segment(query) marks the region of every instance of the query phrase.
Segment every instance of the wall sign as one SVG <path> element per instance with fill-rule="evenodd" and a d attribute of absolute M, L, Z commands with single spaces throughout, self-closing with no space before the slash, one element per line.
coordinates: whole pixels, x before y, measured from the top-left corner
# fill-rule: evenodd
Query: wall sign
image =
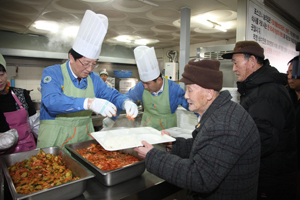
<path fill-rule="evenodd" d="M 246 36 L 246 40 L 253 40 L 259 43 L 264 49 L 265 58 L 269 59 L 272 66 L 276 67 L 281 73 L 286 73 L 287 69 L 287 62 L 300 53 L 295 50 L 296 43 L 300 41 L 300 32 L 293 28 L 281 19 L 276 15 L 268 10 L 266 10 L 264 5 L 260 3 L 256 2 L 252 0 L 248 0 L 247 5 L 247 13 Z"/>

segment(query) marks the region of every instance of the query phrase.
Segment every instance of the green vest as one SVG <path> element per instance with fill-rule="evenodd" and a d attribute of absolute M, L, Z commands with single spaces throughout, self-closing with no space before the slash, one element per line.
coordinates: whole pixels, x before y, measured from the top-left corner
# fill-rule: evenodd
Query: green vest
<path fill-rule="evenodd" d="M 56 146 L 65 149 L 64 144 L 75 143 L 93 139 L 90 133 L 94 131 L 91 115 L 92 111 L 87 110 L 83 111 L 71 113 L 63 113 L 56 116 L 55 120 L 41 120 L 38 135 L 38 140 L 37 147 L 40 148 Z M 61 65 L 62 73 L 64 78 L 63 93 L 68 96 L 80 98 L 81 97 L 87 98 L 91 98 L 95 97 L 94 89 L 92 80 L 89 75 L 87 78 L 87 89 L 80 89 L 74 86 L 74 84 L 72 81 L 68 72 L 66 63 Z"/>
<path fill-rule="evenodd" d="M 169 85 L 168 80 L 164 79 L 165 84 L 163 92 L 158 96 L 153 96 L 149 91 L 145 90 L 144 89 L 143 95 L 143 99 L 144 113 L 143 113 L 141 125 L 144 126 L 152 127 L 158 130 L 160 130 L 167 129 L 173 127 L 177 127 L 177 118 L 176 113 L 172 114 L 171 112 L 169 100 Z"/>

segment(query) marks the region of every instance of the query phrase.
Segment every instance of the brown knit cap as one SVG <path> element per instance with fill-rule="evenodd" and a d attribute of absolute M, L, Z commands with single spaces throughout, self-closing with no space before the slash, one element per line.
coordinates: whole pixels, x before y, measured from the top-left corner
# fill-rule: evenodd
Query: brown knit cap
<path fill-rule="evenodd" d="M 242 54 L 245 53 L 250 54 L 255 56 L 260 57 L 264 59 L 264 50 L 257 42 L 253 41 L 240 41 L 236 43 L 234 49 L 232 53 L 227 53 L 222 55 L 223 58 L 226 59 L 232 59 L 233 54 L 242 53 Z"/>
<path fill-rule="evenodd" d="M 193 59 L 188 62 L 184 69 L 184 73 L 182 74 L 183 78 L 182 78 L 178 81 L 183 82 L 186 84 L 196 84 L 204 88 L 211 89 L 215 89 L 213 90 L 219 91 L 222 89 L 223 77 L 223 72 L 219 70 L 220 64 L 221 63 L 217 60 L 205 60 Z"/>

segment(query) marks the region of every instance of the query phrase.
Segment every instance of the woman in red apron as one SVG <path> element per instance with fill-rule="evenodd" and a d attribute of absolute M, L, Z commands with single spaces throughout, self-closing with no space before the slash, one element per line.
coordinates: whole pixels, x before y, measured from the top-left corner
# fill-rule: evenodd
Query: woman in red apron
<path fill-rule="evenodd" d="M 8 124 L 10 129 L 16 129 L 18 133 L 18 140 L 17 144 L 5 151 L 5 154 L 20 152 L 31 150 L 36 148 L 36 143 L 32 132 L 36 134 L 39 127 L 39 122 L 38 115 L 35 110 L 29 94 L 26 90 L 19 88 L 10 87 L 10 83 L 7 80 L 6 67 L 6 63 L 2 55 L 0 53 L 0 110 L 4 113 L 5 119 L 1 118 L 1 125 L 6 122 L 2 122 L 4 119 Z"/>

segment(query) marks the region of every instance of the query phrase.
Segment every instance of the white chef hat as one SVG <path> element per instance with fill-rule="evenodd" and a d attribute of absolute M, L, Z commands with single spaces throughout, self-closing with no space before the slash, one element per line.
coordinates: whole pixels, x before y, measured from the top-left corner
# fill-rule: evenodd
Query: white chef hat
<path fill-rule="evenodd" d="M 107 73 L 106 69 L 105 69 L 99 73 L 100 75 L 105 74 L 108 76 L 109 76 L 108 71 Z"/>
<path fill-rule="evenodd" d="M 134 49 L 134 54 L 138 69 L 140 78 L 143 82 L 146 82 L 151 81 L 159 77 L 160 73 L 160 71 L 159 67 L 154 48 L 150 48 L 146 46 L 139 46 Z"/>
<path fill-rule="evenodd" d="M 82 20 L 79 30 L 72 48 L 73 48 L 73 50 L 85 57 L 92 59 L 98 59 L 99 55 L 100 55 L 102 43 L 105 36 L 107 32 L 108 24 L 108 20 L 106 16 L 101 14 L 97 14 L 90 10 L 86 10 L 85 14 Z"/>
<path fill-rule="evenodd" d="M 0 64 L 4 66 L 4 67 L 6 71 L 6 62 L 3 56 L 2 55 L 1 53 L 0 56 Z"/>

